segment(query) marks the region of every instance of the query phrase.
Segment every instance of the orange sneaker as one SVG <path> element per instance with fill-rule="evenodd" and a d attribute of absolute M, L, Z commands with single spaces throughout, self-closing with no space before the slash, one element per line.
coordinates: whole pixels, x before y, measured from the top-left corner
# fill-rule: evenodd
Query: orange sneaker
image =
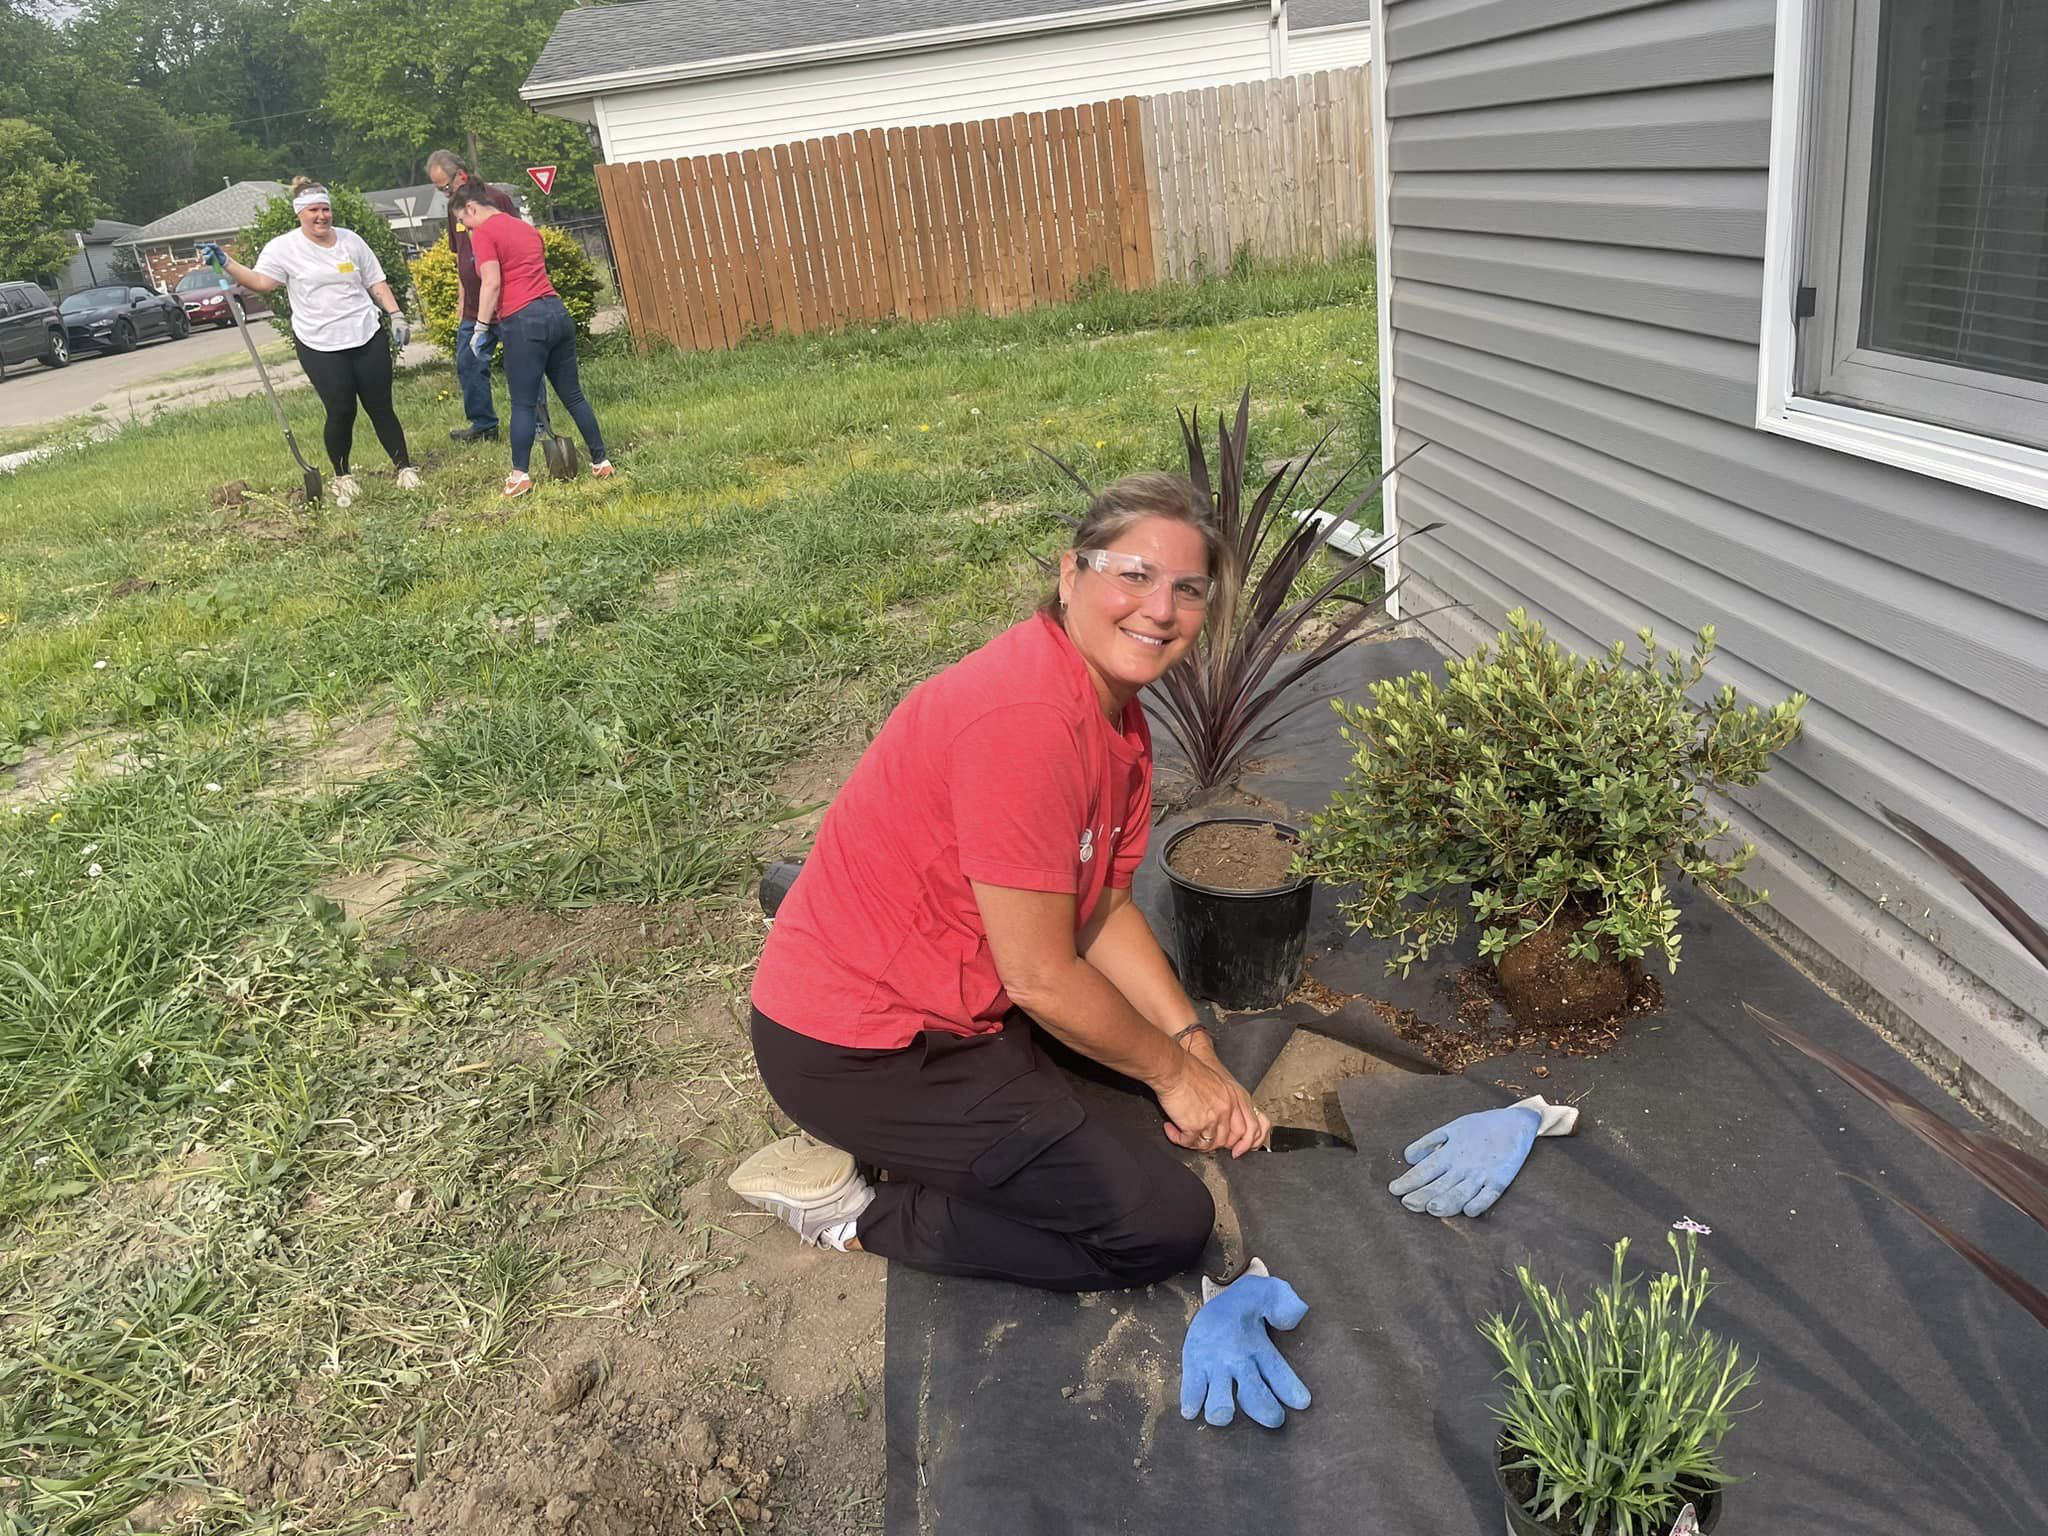
<path fill-rule="evenodd" d="M 594 477 L 601 480 L 612 478 L 616 473 L 615 466 L 607 459 L 592 463 L 591 470 Z"/>
<path fill-rule="evenodd" d="M 502 494 L 505 499 L 517 498 L 531 492 L 535 485 L 529 474 L 515 470 L 507 476 Z"/>

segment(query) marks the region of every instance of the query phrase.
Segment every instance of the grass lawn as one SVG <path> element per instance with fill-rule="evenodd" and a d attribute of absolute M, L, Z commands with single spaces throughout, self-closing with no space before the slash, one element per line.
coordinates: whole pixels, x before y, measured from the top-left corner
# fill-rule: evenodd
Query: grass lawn
<path fill-rule="evenodd" d="M 1221 409 L 1254 384 L 1254 458 L 1294 455 L 1334 430 L 1332 466 L 1376 442 L 1373 269 L 1363 261 L 1090 300 L 1021 317 L 896 327 L 698 355 L 602 348 L 583 372 L 623 474 L 499 504 L 503 449 L 450 447 L 460 408 L 444 370 L 404 377 L 398 397 L 428 488 L 400 494 L 365 422 L 357 431 L 365 497 L 309 516 L 284 499 L 297 477 L 260 398 L 181 412 L 0 482 L 0 1533 L 114 1530 L 138 1504 L 166 1530 L 339 1532 L 373 1526 L 464 1425 L 490 1417 L 490 1379 L 551 1322 L 602 1313 L 629 1331 L 676 1313 L 742 1262 L 717 1174 L 774 1128 L 732 1013 L 759 947 L 749 885 L 764 856 L 801 838 L 814 803 L 906 688 L 1028 611 L 1075 502 L 1038 443 L 1096 482 L 1181 461 L 1174 406 Z M 652 1134 L 621 1105 L 688 1105 L 688 1133 Z M 321 439 L 311 392 L 291 391 L 285 407 L 309 452 Z M 717 1390 L 758 1390 L 734 1364 Z M 307 1476 L 272 1473 L 285 1444 Z"/>

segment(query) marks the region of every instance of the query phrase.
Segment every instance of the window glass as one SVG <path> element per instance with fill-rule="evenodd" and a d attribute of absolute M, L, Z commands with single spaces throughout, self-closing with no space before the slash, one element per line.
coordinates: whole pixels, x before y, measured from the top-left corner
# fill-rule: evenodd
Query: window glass
<path fill-rule="evenodd" d="M 1882 9 L 1861 342 L 1878 351 L 2048 383 L 2048 5 L 2038 0 L 1891 0 Z"/>

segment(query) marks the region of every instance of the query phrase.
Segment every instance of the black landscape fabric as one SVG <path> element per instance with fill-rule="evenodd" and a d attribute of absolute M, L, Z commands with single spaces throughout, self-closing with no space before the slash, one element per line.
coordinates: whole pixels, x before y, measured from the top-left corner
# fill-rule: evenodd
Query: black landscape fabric
<path fill-rule="evenodd" d="M 1954 1116 L 1940 1091 L 1740 922 L 1708 900 L 1685 901 L 1685 957 L 1661 1013 L 1630 1023 L 1622 1045 L 1592 1061 L 1508 1055 L 1450 1077 L 1389 1070 L 1350 1080 L 1340 1094 L 1360 1150 L 1312 1149 L 1222 1163 L 1242 1241 L 1309 1303 L 1305 1323 L 1277 1340 L 1315 1396 L 1281 1431 L 1187 1423 L 1178 1414 L 1179 1347 L 1200 1295 L 1195 1273 L 1143 1292 L 1074 1297 L 891 1268 L 887 1328 L 888 1530 L 892 1533 L 1154 1532 L 1178 1528 L 1403 1536 L 1502 1530 L 1490 1469 L 1494 1365 L 1477 1323 L 1514 1305 L 1517 1263 L 1580 1294 L 1606 1275 L 1609 1244 L 1627 1236 L 1632 1266 L 1660 1270 L 1671 1223 L 1687 1217 L 1712 1227 L 1702 1250 L 1718 1284 L 1705 1319 L 1757 1364 L 1755 1402 L 1724 1446 L 1729 1467 L 1749 1480 L 1730 1491 L 1720 1530 L 1731 1533 L 1870 1532 L 1896 1536 L 2040 1536 L 2048 1524 L 2048 1332 L 1903 1213 L 1844 1174 L 1867 1175 L 2035 1274 L 2048 1256 L 2042 1233 L 1813 1064 L 1768 1040 L 1740 1009 L 1744 999 L 1887 1074 Z M 1407 1142 L 1450 1118 L 1533 1093 L 1583 1106 L 1578 1135 L 1539 1141 L 1516 1183 L 1485 1218 L 1442 1221 L 1408 1212 L 1385 1191 Z M 1449 982 L 1469 950 L 1396 981 L 1380 974 L 1387 947 L 1346 934 L 1325 891 L 1311 920 L 1310 973 L 1330 987 L 1380 996 L 1454 1025 Z M 1346 756 L 1327 710 L 1314 708 L 1285 727 L 1245 787 L 1301 812 L 1319 807 L 1341 781 Z M 1436 664 L 1426 645 L 1364 646 L 1331 670 L 1359 698 L 1365 681 Z M 1280 1051 L 1288 1030 L 1272 1016 L 1224 1023 L 1226 1053 L 1255 1078 Z M 1089 1089 L 1094 1111 L 1158 1118 L 1147 1099 Z M 1148 866 L 1139 897 L 1160 922 L 1165 882 Z"/>

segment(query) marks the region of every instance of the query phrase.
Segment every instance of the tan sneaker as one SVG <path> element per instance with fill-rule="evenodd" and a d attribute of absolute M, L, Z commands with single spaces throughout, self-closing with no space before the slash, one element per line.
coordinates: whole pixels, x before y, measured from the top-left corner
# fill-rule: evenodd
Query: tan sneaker
<path fill-rule="evenodd" d="M 805 1244 L 819 1245 L 829 1229 L 856 1218 L 874 1198 L 875 1190 L 859 1175 L 851 1154 L 799 1134 L 772 1143 L 746 1158 L 728 1178 L 728 1188 L 747 1203 L 776 1215 L 789 1224 Z"/>
<path fill-rule="evenodd" d="M 352 474 L 343 474 L 335 477 L 329 482 L 329 487 L 337 506 L 343 508 L 350 506 L 361 494 L 360 484 Z"/>
<path fill-rule="evenodd" d="M 396 485 L 398 489 L 407 491 L 418 490 L 421 486 L 421 479 L 418 469 L 412 465 L 399 469 L 396 475 Z"/>

